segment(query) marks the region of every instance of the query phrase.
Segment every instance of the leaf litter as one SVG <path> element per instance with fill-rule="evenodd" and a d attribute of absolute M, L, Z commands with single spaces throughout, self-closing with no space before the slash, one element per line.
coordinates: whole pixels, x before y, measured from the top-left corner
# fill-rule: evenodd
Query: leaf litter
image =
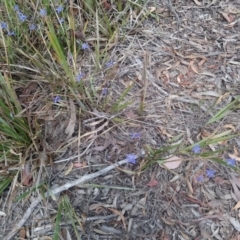
<path fill-rule="evenodd" d="M 207 107 L 215 105 L 220 109 L 237 96 L 239 88 L 239 50 L 236 46 L 239 42 L 239 23 L 239 5 L 236 0 L 221 5 L 221 1 L 195 1 L 190 2 L 184 1 L 163 1 L 156 6 L 152 1 L 148 3 L 152 13 L 157 12 L 161 18 L 161 25 L 155 23 L 155 18 L 146 18 L 141 30 L 134 22 L 138 18 L 136 12 L 130 23 L 138 29 L 126 29 L 136 33 L 125 36 L 125 42 L 116 47 L 121 54 L 122 66 L 117 64 L 119 71 L 112 83 L 112 100 L 116 99 L 128 86 L 132 86 L 127 97 L 134 101 L 120 116 L 124 120 L 124 124 L 118 125 L 111 116 L 98 116 L 90 112 L 85 119 L 78 119 L 76 115 L 77 105 L 69 98 L 69 112 L 45 120 L 45 135 L 48 153 L 61 160 L 71 158 L 63 168 L 63 171 L 58 171 L 55 166 L 46 170 L 53 186 L 63 185 L 88 173 L 95 172 L 124 158 L 130 152 L 139 154 L 147 143 L 153 147 L 162 146 L 164 140 L 169 140 L 182 133 L 187 140 L 205 133 L 209 136 L 217 129 L 209 127 L 204 129 L 203 124 L 212 116 Z M 139 166 L 127 164 L 122 169 L 118 168 L 91 181 L 91 184 L 104 185 L 103 189 L 96 187 L 85 187 L 77 184 L 63 193 L 69 195 L 74 208 L 84 224 L 82 239 L 95 239 L 96 235 L 105 239 L 123 237 L 134 239 L 237 239 L 240 229 L 239 218 L 240 184 L 239 176 L 224 166 L 218 166 L 213 162 L 205 162 L 203 167 L 198 160 L 193 160 L 189 163 L 174 155 L 163 164 L 176 172 L 167 170 L 156 164 L 140 174 L 132 174 Z M 49 198 L 50 205 L 41 209 L 41 218 L 47 220 L 40 222 L 34 219 L 41 206 L 35 204 L 32 218 L 27 219 L 33 231 L 51 225 L 50 217 L 56 213 L 56 202 Z M 6 233 L 12 230 L 5 227 L 15 223 L 11 219 L 18 219 L 37 198 L 32 196 L 22 208 L 18 203 L 10 213 L 11 220 L 6 218 L 3 199 L 1 203 L 2 209 L 3 223 Z M 235 132 L 239 131 L 238 114 L 234 112 L 224 118 L 220 127 L 230 129 Z M 145 97 L 145 111 L 143 116 L 137 111 L 142 89 L 141 84 L 136 83 L 136 79 L 141 82 L 145 77 L 149 81 Z M 202 184 L 192 178 L 201 175 L 205 169 L 218 169 L 218 179 L 208 179 Z M 29 94 L 38 87 L 35 83 L 23 90 L 22 105 L 31 100 Z M 135 141 L 127 138 L 133 127 L 141 129 L 145 134 Z M 144 54 L 143 49 L 151 54 L 151 62 L 146 65 L 143 59 Z M 133 188 L 135 192 L 110 188 L 112 185 Z M 37 231 L 40 236 L 51 235 L 51 226 L 48 231 Z M 240 140 L 230 142 L 235 149 L 240 147 Z M 76 141 L 79 131 L 83 134 L 87 133 L 80 141 Z M 238 153 L 227 155 L 239 161 Z M 25 236 L 25 229 L 21 229 L 20 236 Z M 215 150 L 220 146 L 212 145 L 212 149 Z M 143 31 L 145 29 L 150 30 L 150 35 Z M 103 5 L 109 9 L 109 2 Z M 80 162 L 76 162 L 82 152 Z M 110 134 L 105 136 L 105 130 Z M 78 127 L 77 121 L 82 122 Z M 224 96 L 225 91 L 230 93 Z M 112 141 L 107 141 L 108 136 Z M 27 180 L 23 185 L 28 185 Z"/>

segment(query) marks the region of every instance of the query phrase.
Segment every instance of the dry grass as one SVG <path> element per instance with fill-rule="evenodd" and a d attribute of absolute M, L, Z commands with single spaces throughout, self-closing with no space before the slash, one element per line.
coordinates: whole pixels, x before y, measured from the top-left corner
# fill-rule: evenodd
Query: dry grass
<path fill-rule="evenodd" d="M 236 0 L 230 3 L 214 2 L 205 6 L 203 2 L 193 1 L 147 1 L 143 3 L 127 2 L 122 11 L 116 11 L 121 1 L 109 1 L 112 10 L 108 11 L 106 3 L 84 8 L 79 0 L 78 4 L 70 3 L 67 22 L 72 31 L 59 31 L 64 51 L 58 51 L 58 47 L 53 45 L 55 35 L 46 35 L 43 29 L 37 37 L 42 44 L 32 43 L 35 50 L 49 45 L 48 37 L 52 39 L 52 47 L 38 55 L 33 55 L 31 64 L 29 53 L 23 54 L 21 49 L 16 49 L 17 61 L 3 64 L 1 72 L 11 78 L 11 86 L 17 94 L 22 109 L 17 116 L 24 118 L 31 130 L 29 134 L 32 144 L 24 155 L 22 149 L 17 149 L 24 157 L 18 162 L 6 161 L 1 164 L 3 174 L 14 173 L 12 185 L 2 193 L 0 204 L 2 216 L 0 236 L 4 239 L 14 239 L 15 235 L 23 239 L 48 237 L 52 239 L 158 239 L 238 239 L 240 227 L 237 204 L 240 200 L 238 168 L 239 154 L 239 105 L 238 94 L 240 78 L 239 63 L 239 16 L 240 6 Z M 180 166 L 167 168 L 163 162 L 173 156 L 178 156 L 181 162 Z M 138 155 L 137 164 L 129 164 L 125 156 L 130 153 Z M 77 41 L 89 43 L 90 48 L 84 52 L 78 48 Z M 235 169 L 226 165 L 227 158 L 234 158 L 238 161 Z M 191 149 L 194 144 L 201 144 L 201 154 L 192 154 Z M 213 169 L 217 172 L 213 178 L 205 176 L 208 169 Z M 80 83 L 75 80 L 78 73 L 83 74 Z M 62 99 L 54 104 L 52 99 L 58 95 Z M 199 176 L 205 177 L 201 183 L 197 180 Z M 1 39 L 8 39 L 3 31 Z M 20 65 L 20 56 L 24 56 L 22 65 Z M 138 132 L 140 137 L 130 138 Z M 51 29 L 50 23 L 44 23 Z"/>

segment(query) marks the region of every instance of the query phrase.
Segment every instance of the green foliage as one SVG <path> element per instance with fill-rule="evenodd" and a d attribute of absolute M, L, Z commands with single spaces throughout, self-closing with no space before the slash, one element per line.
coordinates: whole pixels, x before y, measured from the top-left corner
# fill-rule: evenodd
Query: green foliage
<path fill-rule="evenodd" d="M 193 154 L 193 148 L 198 145 L 202 149 L 206 150 L 197 155 L 198 159 L 207 160 L 211 160 L 224 165 L 230 167 L 222 158 L 223 153 L 229 150 L 230 146 L 224 148 L 220 148 L 214 151 L 209 151 L 209 146 L 218 144 L 224 141 L 231 140 L 239 136 L 240 134 L 232 134 L 232 130 L 227 130 L 219 133 L 215 132 L 206 137 L 199 141 L 191 145 L 186 147 L 183 139 L 181 139 L 181 135 L 177 136 L 164 146 L 158 149 L 153 149 L 148 145 L 144 146 L 146 150 L 149 155 L 149 159 L 143 167 L 145 169 L 152 164 L 157 161 L 163 163 L 167 156 L 172 155 L 181 155 L 183 159 L 188 155 L 188 156 Z M 239 106 L 239 101 L 240 95 L 235 100 L 216 113 L 206 124 L 206 126 L 210 124 L 216 123 L 223 118 L 232 111 L 236 109 L 239 109 L 240 105 Z M 239 171 L 236 167 L 231 167 L 236 170 Z M 193 159 L 195 158 L 190 158 Z"/>
<path fill-rule="evenodd" d="M 10 176 L 6 177 L 7 178 L 1 177 L 0 180 L 0 193 L 1 195 L 3 191 L 9 186 L 12 181 L 13 178 Z"/>
<path fill-rule="evenodd" d="M 60 229 L 60 225 L 63 220 L 62 219 L 63 217 L 65 222 L 69 220 L 70 220 L 71 223 L 73 227 L 76 238 L 77 239 L 81 239 L 78 232 L 76 224 L 78 224 L 81 229 L 83 230 L 81 221 L 78 217 L 73 208 L 71 205 L 69 198 L 65 195 L 62 197 L 61 197 L 55 222 L 53 240 L 58 240 L 59 238 Z"/>
<path fill-rule="evenodd" d="M 221 119 L 228 115 L 230 112 L 236 109 L 239 109 L 240 108 L 240 104 L 239 102 L 240 96 L 239 96 L 235 98 L 235 100 L 230 103 L 222 109 L 220 110 L 210 119 L 208 121 L 206 124 L 206 125 L 216 122 Z"/>
<path fill-rule="evenodd" d="M 11 80 L 7 77 L 0 76 L 0 135 L 0 161 L 5 161 L 7 158 L 7 162 L 15 161 L 19 158 L 18 156 L 24 148 L 28 147 L 31 143 L 31 132 L 28 123 L 24 117 L 14 117 L 21 111 L 21 107 L 19 101 L 13 89 Z M 16 154 L 11 154 L 14 152 Z"/>

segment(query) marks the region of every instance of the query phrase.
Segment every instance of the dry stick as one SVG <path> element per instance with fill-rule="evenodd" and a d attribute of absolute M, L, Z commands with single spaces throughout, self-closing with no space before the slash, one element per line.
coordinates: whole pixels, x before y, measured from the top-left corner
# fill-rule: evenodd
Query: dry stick
<path fill-rule="evenodd" d="M 54 189 L 51 189 L 44 195 L 47 196 L 51 193 L 52 194 L 56 194 L 61 193 L 61 192 L 79 184 L 83 184 L 84 182 L 88 181 L 97 177 L 105 174 L 116 167 L 117 167 L 126 163 L 128 163 L 129 162 L 125 159 L 120 161 L 94 173 L 86 175 L 80 178 L 73 181 L 67 183 Z M 30 216 L 33 211 L 38 204 L 43 200 L 42 196 L 40 196 L 35 200 L 33 201 L 28 209 L 24 215 L 21 219 L 14 227 L 11 231 L 3 240 L 11 240 L 14 236 L 24 224 Z"/>
<path fill-rule="evenodd" d="M 144 59 L 143 70 L 142 77 L 143 81 L 142 86 L 143 86 L 143 90 L 141 98 L 140 109 L 140 113 L 142 114 L 145 107 L 146 92 L 147 90 L 147 75 L 146 77 L 147 73 L 146 73 L 148 62 L 148 55 L 146 51 L 144 53 Z"/>

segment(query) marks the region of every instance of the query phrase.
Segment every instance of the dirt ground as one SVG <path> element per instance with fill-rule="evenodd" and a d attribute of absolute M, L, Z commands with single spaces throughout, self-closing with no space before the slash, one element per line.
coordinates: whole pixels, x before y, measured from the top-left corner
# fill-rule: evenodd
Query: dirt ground
<path fill-rule="evenodd" d="M 180 135 L 186 146 L 199 141 L 204 132 L 213 133 L 216 129 L 218 133 L 230 127 L 238 134 L 240 129 L 238 109 L 214 125 L 207 128 L 205 124 L 218 110 L 235 99 L 240 89 L 240 2 L 236 0 L 232 1 L 211 0 L 173 0 L 157 1 L 157 7 L 150 1 L 146 6 L 157 12 L 158 20 L 154 16 L 148 16 L 142 25 L 138 25 L 134 13 L 126 29 L 119 29 L 119 41 L 110 52 L 115 63 L 111 69 L 104 72 L 98 79 L 99 85 L 108 83 L 108 96 L 113 99 L 134 82 L 134 86 L 126 96 L 126 100 L 131 102 L 131 106 L 119 113 L 124 123 L 118 124 L 103 117 L 103 113 L 91 112 L 88 120 L 77 119 L 74 133 L 70 137 L 65 132 L 71 115 L 67 113 L 61 114 L 52 121 L 44 121 L 44 137 L 46 141 L 46 157 L 51 159 L 51 164 L 42 169 L 41 180 L 46 181 L 49 186 L 56 187 L 103 168 L 125 158 L 126 154 L 133 153 L 138 155 L 137 165 L 126 164 L 88 182 L 71 188 L 59 194 L 68 197 L 77 215 L 82 223 L 82 227 L 78 226 L 81 239 L 95 239 L 198 240 L 202 239 L 235 240 L 240 239 L 240 220 L 239 207 L 235 207 L 240 200 L 240 176 L 228 167 L 211 161 L 204 161 L 192 155 L 187 156 L 189 161 L 183 161 L 177 169 L 169 170 L 156 162 L 140 174 L 131 174 L 144 162 L 147 144 L 156 150 L 175 137 Z M 49 197 L 36 206 L 24 226 L 13 239 L 19 239 L 22 230 L 29 234 L 29 239 L 51 239 L 54 221 L 58 207 L 55 201 Z M 9 205 L 9 217 L 1 219 L 2 233 L 2 240 L 20 219 L 37 196 L 37 192 L 23 200 Z M 72 224 L 63 219 L 61 225 L 61 236 L 57 239 L 75 239 Z M 201 183 L 195 179 L 206 171 L 204 169 L 216 169 L 215 178 L 206 178 Z M 141 116 L 137 111 L 142 94 L 143 85 L 147 86 L 144 112 Z M 222 147 L 229 147 L 239 153 L 240 139 L 236 139 L 223 143 Z M 86 69 L 93 68 L 91 57 L 86 54 L 85 58 L 80 60 L 86 62 Z M 97 130 L 94 134 L 86 135 L 79 144 L 77 140 L 80 128 L 82 134 Z M 133 139 L 129 136 L 134 132 L 140 132 L 140 138 Z M 5 206 L 4 196 L 1 196 L 1 207 Z M 105 101 L 100 95 L 99 101 Z M 21 193 L 16 192 L 14 198 Z M 219 146 L 212 146 L 212 150 Z"/>

